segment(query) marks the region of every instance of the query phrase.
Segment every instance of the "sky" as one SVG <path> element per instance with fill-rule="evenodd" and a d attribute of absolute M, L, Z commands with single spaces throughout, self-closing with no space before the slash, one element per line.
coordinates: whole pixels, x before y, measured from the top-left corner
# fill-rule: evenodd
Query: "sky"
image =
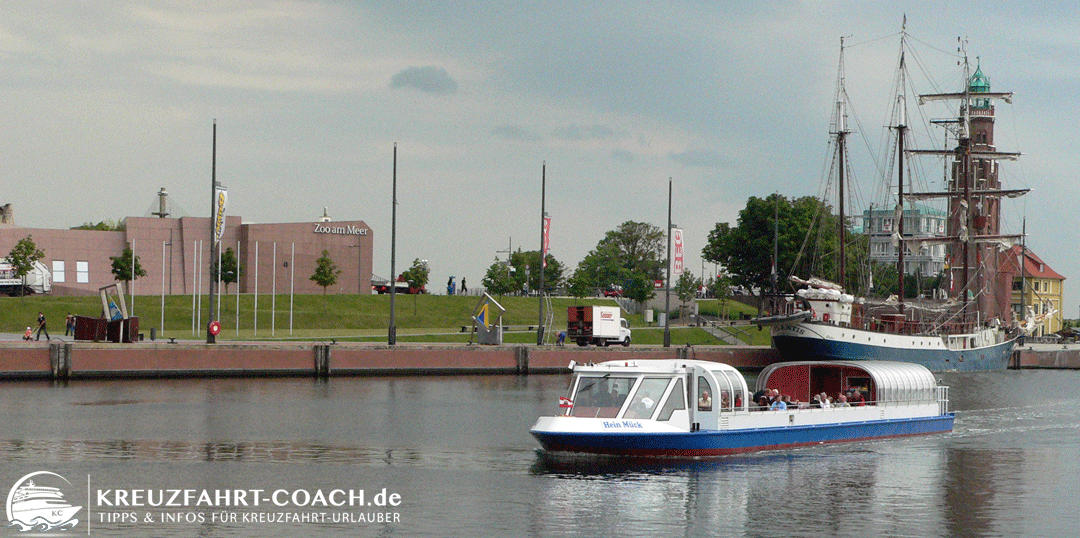
<path fill-rule="evenodd" d="M 715 271 L 699 254 L 716 222 L 734 222 L 750 196 L 814 196 L 822 193 L 842 37 L 847 91 L 853 105 L 854 154 L 881 151 L 904 18 L 910 43 L 922 51 L 908 59 L 910 69 L 928 77 L 910 81 L 918 92 L 959 90 L 958 38 L 998 91 L 1016 92 L 1012 105 L 997 102 L 997 149 L 1025 153 L 1019 162 L 1002 164 L 1004 187 L 1033 189 L 1003 212 L 1004 227 L 1017 233 L 1026 221 L 1028 247 L 1066 278 L 1065 317 L 1080 315 L 1076 211 L 1078 155 L 1070 143 L 1080 108 L 1080 37 L 1071 3 L 993 2 L 975 8 L 964 2 L 707 1 L 382 1 L 48 2 L 14 0 L 0 5 L 0 204 L 13 203 L 17 225 L 29 228 L 61 228 L 149 214 L 164 186 L 180 215 L 208 216 L 213 124 L 217 122 L 217 179 L 229 189 L 229 213 L 253 223 L 312 221 L 326 212 L 336 220 L 364 220 L 373 231 L 375 274 L 390 275 L 392 156 L 397 145 L 397 271 L 420 259 L 429 261 L 432 290 L 440 294 L 450 274 L 476 286 L 497 256 L 540 247 L 542 169 L 546 168 L 544 204 L 552 218 L 551 253 L 571 269 L 609 232 L 628 219 L 666 226 L 670 179 L 672 221 L 685 230 L 688 269 L 696 275 Z M 853 157 L 861 207 L 874 203 L 884 181 L 870 157 Z"/>

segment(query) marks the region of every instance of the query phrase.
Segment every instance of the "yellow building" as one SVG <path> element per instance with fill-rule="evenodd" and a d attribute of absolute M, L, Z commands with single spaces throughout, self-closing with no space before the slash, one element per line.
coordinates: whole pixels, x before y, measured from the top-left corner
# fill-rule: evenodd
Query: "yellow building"
<path fill-rule="evenodd" d="M 1063 328 L 1063 286 L 1065 277 L 1055 271 L 1028 249 L 1015 245 L 1007 252 L 1008 260 L 1001 267 L 1002 272 L 1011 272 L 1013 281 L 1011 303 L 1015 318 L 1023 321 L 1032 313 L 1037 318 L 1050 314 L 1048 318 L 1033 332 L 1033 336 L 1042 336 L 1056 333 Z"/>

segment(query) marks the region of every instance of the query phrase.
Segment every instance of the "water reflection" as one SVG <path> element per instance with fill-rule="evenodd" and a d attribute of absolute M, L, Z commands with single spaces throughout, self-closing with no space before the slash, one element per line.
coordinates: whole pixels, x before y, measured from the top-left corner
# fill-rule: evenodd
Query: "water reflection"
<path fill-rule="evenodd" d="M 325 486 L 339 483 L 399 490 L 408 501 L 407 524 L 392 529 L 403 535 L 624 535 L 631 530 L 643 536 L 1000 536 L 1071 535 L 1080 522 L 1073 498 L 1080 489 L 1080 414 L 1080 372 L 1006 372 L 989 374 L 943 374 L 958 414 L 955 433 L 695 460 L 559 456 L 541 452 L 527 430 L 538 415 L 555 413 L 567 376 L 494 376 L 365 378 L 318 381 L 288 379 L 81 381 L 64 386 L 28 383 L 4 384 L 0 401 L 6 424 L 0 444 L 0 467 L 8 477 L 22 476 L 31 466 L 123 484 L 130 474 L 151 485 L 195 487 Z M 312 529 L 224 528 L 206 527 L 206 534 L 292 536 Z M 146 535 L 134 527 L 126 536 Z"/>
<path fill-rule="evenodd" d="M 490 470 L 520 469 L 520 460 L 528 455 L 531 451 L 432 451 L 421 447 L 413 448 L 374 446 L 351 446 L 298 442 L 188 442 L 167 440 L 0 440 L 0 458 L 6 462 L 49 462 L 111 460 L 138 462 L 207 463 L 236 462 L 263 464 L 343 464 L 371 467 L 388 467 L 397 466 L 475 468 Z"/>

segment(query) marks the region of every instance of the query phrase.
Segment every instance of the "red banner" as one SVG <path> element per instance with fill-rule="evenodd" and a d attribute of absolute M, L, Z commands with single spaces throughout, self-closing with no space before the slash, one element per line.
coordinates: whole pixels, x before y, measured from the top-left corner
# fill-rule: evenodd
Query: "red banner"
<path fill-rule="evenodd" d="M 546 258 L 549 248 L 549 237 L 551 218 L 546 216 L 545 215 L 543 222 L 543 242 L 542 261 L 542 267 L 546 268 Z"/>
<path fill-rule="evenodd" d="M 672 274 L 676 276 L 682 275 L 684 268 L 684 253 L 683 230 L 678 228 L 672 228 L 673 246 Z"/>

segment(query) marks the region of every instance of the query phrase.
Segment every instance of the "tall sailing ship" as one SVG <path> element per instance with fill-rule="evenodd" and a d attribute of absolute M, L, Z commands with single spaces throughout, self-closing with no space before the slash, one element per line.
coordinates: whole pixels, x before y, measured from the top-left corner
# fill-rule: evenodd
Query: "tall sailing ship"
<path fill-rule="evenodd" d="M 959 92 L 919 95 L 920 104 L 932 101 L 958 102 L 956 118 L 930 121 L 950 131 L 955 146 L 937 150 L 910 149 L 905 147 L 908 133 L 904 55 L 906 31 L 902 31 L 898 83 L 892 129 L 896 131 L 897 191 L 896 209 L 888 229 L 897 248 L 898 295 L 883 301 L 857 298 L 845 291 L 843 250 L 841 246 L 840 283 L 790 277 L 799 290 L 787 299 L 784 313 L 760 319 L 759 324 L 771 326 L 773 344 L 787 360 L 892 360 L 919 363 L 934 371 L 979 371 L 1006 369 L 1020 329 L 1011 309 L 1012 276 L 999 272 L 1000 252 L 1021 236 L 1002 235 L 999 216 L 1001 198 L 1022 195 L 1026 190 L 1002 190 L 998 175 L 999 160 L 1017 160 L 1019 153 L 998 152 L 994 144 L 994 104 L 998 99 L 1011 104 L 1011 92 L 993 92 L 979 65 L 972 75 L 965 54 L 963 60 L 965 85 Z M 915 252 L 944 243 L 949 251 L 942 279 L 949 283 L 935 300 L 904 301 L 905 250 Z M 946 188 L 939 192 L 906 193 L 904 174 L 907 160 L 929 155 L 945 156 L 950 160 Z M 911 209 L 915 201 L 941 197 L 948 200 L 947 234 L 931 238 L 905 232 L 904 207 Z M 843 41 L 834 136 L 840 160 L 846 153 L 843 78 Z M 840 163 L 840 245 L 845 244 L 843 176 L 844 164 Z"/>

